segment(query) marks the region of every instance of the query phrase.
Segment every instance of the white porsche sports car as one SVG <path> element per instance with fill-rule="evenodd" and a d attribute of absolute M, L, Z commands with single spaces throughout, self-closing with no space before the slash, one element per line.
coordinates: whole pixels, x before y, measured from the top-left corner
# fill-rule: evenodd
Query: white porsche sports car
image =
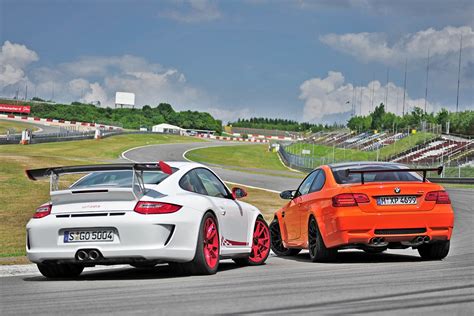
<path fill-rule="evenodd" d="M 259 210 L 250 204 L 236 200 L 248 194 L 241 188 L 230 189 L 208 168 L 200 164 L 185 162 L 132 163 L 62 167 L 27 170 L 27 176 L 33 180 L 50 177 L 51 201 L 40 206 L 26 227 L 27 231 L 26 245 L 28 258 L 36 264 L 43 275 L 50 278 L 78 276 L 84 268 L 97 265 L 130 264 L 136 267 L 153 266 L 159 263 L 168 263 L 180 273 L 203 274 L 215 274 L 220 260 L 229 258 L 241 265 L 260 265 L 266 261 L 270 250 L 270 237 L 268 227 Z M 62 182 L 58 180 L 62 174 L 87 174 L 65 189 L 60 189 Z"/>

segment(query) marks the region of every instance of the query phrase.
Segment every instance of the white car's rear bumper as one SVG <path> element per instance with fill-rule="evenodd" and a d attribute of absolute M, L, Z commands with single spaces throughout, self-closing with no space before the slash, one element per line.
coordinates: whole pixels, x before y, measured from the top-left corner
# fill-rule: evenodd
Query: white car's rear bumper
<path fill-rule="evenodd" d="M 101 253 L 103 261 L 126 260 L 154 260 L 184 262 L 190 261 L 194 258 L 199 228 L 202 214 L 195 210 L 182 208 L 178 212 L 170 214 L 145 215 L 132 212 L 126 212 L 122 215 L 81 217 L 56 217 L 60 214 L 51 214 L 41 219 L 31 219 L 27 226 L 27 257 L 33 262 L 38 263 L 46 261 L 69 260 L 75 260 L 77 252 L 82 249 L 95 249 Z M 115 232 L 113 241 L 101 242 L 80 242 L 70 243 L 64 242 L 64 230 L 89 230 L 91 229 L 111 229 Z"/>

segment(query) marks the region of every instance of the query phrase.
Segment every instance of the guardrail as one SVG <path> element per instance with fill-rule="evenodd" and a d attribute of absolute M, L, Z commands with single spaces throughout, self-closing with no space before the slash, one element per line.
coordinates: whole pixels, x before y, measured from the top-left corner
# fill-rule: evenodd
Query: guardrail
<path fill-rule="evenodd" d="M 426 178 L 430 181 L 434 183 L 449 184 L 473 184 L 474 186 L 474 178 Z"/>
<path fill-rule="evenodd" d="M 335 162 L 330 159 L 325 160 L 324 157 L 320 159 L 311 157 L 306 157 L 289 153 L 285 150 L 283 146 L 280 146 L 279 150 L 279 154 L 282 160 L 288 167 L 304 172 L 309 172 L 313 170 L 317 167 L 321 165 L 333 163 Z M 459 177 L 455 178 L 453 177 L 428 177 L 427 179 L 433 183 L 452 184 L 474 184 L 474 178 L 464 177 Z M 336 161 L 339 162 L 352 162 L 350 161 Z"/>

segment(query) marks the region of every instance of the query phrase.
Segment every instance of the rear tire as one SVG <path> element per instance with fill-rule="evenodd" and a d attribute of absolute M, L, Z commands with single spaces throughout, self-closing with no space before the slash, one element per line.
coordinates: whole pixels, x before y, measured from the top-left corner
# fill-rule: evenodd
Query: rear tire
<path fill-rule="evenodd" d="M 422 259 L 427 260 L 440 260 L 444 258 L 448 255 L 450 247 L 450 242 L 449 240 L 447 241 L 437 241 L 427 244 L 422 245 L 417 248 L 420 255 Z"/>
<path fill-rule="evenodd" d="M 169 263 L 170 267 L 178 274 L 185 275 L 207 275 L 214 274 L 218 271 L 220 250 L 219 234 L 217 221 L 215 217 L 212 213 L 208 212 L 203 217 L 200 226 L 195 256 L 193 261 L 185 263 Z"/>
<path fill-rule="evenodd" d="M 337 249 L 331 249 L 326 247 L 325 245 L 315 218 L 311 216 L 308 226 L 308 248 L 311 261 L 316 262 L 328 262 L 334 260 L 337 255 Z"/>
<path fill-rule="evenodd" d="M 279 224 L 278 219 L 274 219 L 270 224 L 269 229 L 270 229 L 271 241 L 271 250 L 278 256 L 296 256 L 301 250 L 302 249 L 286 248 L 284 246 L 282 240 L 280 228 Z"/>
<path fill-rule="evenodd" d="M 254 233 L 253 231 L 252 245 L 252 249 L 249 257 L 245 258 L 238 258 L 232 259 L 236 264 L 240 266 L 253 266 L 260 265 L 264 264 L 268 257 L 270 252 L 270 234 L 269 229 L 267 223 L 260 217 L 256 219 Z"/>
<path fill-rule="evenodd" d="M 42 275 L 48 278 L 74 278 L 78 276 L 83 272 L 84 266 L 77 264 L 56 264 L 50 263 L 46 264 L 40 263 L 37 266 Z"/>

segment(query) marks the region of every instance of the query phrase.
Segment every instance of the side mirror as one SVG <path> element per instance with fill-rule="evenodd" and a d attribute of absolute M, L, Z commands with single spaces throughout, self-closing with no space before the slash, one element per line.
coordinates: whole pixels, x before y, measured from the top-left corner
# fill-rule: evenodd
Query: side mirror
<path fill-rule="evenodd" d="M 294 190 L 287 190 L 285 191 L 284 191 L 280 193 L 280 197 L 283 199 L 290 199 L 290 200 L 294 198 L 294 195 L 296 191 Z"/>
<path fill-rule="evenodd" d="M 234 187 L 233 189 L 232 187 L 232 195 L 235 199 L 239 199 L 247 196 L 248 195 L 247 192 L 243 189 L 238 187 Z"/>

